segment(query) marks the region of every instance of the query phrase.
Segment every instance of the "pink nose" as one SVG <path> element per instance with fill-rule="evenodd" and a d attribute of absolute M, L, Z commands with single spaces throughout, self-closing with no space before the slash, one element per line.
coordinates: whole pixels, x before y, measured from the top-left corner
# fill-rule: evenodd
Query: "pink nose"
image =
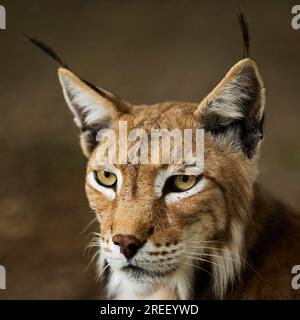
<path fill-rule="evenodd" d="M 113 236 L 112 240 L 114 244 L 119 246 L 120 248 L 120 252 L 128 259 L 132 258 L 137 252 L 143 244 L 143 243 L 134 236 L 132 235 L 125 235 L 119 234 L 114 236 Z"/>

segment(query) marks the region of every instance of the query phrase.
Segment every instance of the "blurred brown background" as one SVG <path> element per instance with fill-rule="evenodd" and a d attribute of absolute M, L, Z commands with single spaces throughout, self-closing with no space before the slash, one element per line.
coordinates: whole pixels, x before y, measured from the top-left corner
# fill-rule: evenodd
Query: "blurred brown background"
<path fill-rule="evenodd" d="M 0 31 L 0 146 L 0 263 L 7 268 L 7 290 L 0 292 L 0 298 L 32 298 L 36 299 L 51 298 L 97 298 L 101 293 L 100 286 L 95 283 L 94 269 L 85 270 L 92 255 L 84 255 L 83 251 L 88 242 L 90 232 L 96 229 L 96 224 L 82 235 L 83 228 L 95 217 L 89 210 L 83 187 L 85 160 L 78 145 L 77 132 L 70 113 L 64 101 L 57 78 L 55 63 L 24 39 L 23 32 L 36 35 L 54 47 L 79 74 L 130 101 L 138 103 L 149 103 L 166 100 L 199 101 L 222 77 L 231 65 L 240 59 L 242 51 L 241 37 L 236 15 L 239 4 L 250 20 L 252 57 L 260 67 L 267 90 L 266 138 L 260 163 L 260 180 L 269 189 L 292 206 L 300 208 L 299 186 L 300 182 L 300 131 L 299 118 L 300 32 L 291 28 L 291 9 L 295 2 L 289 1 L 117 1 L 76 0 L 68 1 L 10 0 L 1 2 L 7 9 L 7 30 Z"/>

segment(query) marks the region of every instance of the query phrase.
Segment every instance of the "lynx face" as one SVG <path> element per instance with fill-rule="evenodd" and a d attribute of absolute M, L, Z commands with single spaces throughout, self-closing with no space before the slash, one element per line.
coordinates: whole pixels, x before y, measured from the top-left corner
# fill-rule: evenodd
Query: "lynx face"
<path fill-rule="evenodd" d="M 59 68 L 59 76 L 66 100 L 75 117 L 75 121 L 81 131 L 81 145 L 84 153 L 88 158 L 86 181 L 86 190 L 91 208 L 95 210 L 100 226 L 99 245 L 101 249 L 100 268 L 109 268 L 112 272 L 109 282 L 110 294 L 115 295 L 119 298 L 128 298 L 129 291 L 135 297 L 150 297 L 161 291 L 171 293 L 171 297 L 185 299 L 192 296 L 193 280 L 197 272 L 208 274 L 212 291 L 221 298 L 229 283 L 239 274 L 243 266 L 243 253 L 244 229 L 250 219 L 248 215 L 252 194 L 252 187 L 256 177 L 256 167 L 259 145 L 262 138 L 262 129 L 264 102 L 264 88 L 255 64 L 250 59 L 244 59 L 235 65 L 216 88 L 200 103 L 166 102 L 148 106 L 144 105 L 136 106 L 120 100 L 113 95 L 80 79 L 66 68 Z M 119 121 L 126 121 L 129 129 L 139 128 L 149 133 L 152 128 L 163 129 L 204 129 L 204 165 L 200 171 L 199 166 L 185 163 L 179 164 L 131 164 L 106 164 L 99 151 L 102 145 L 96 139 L 97 132 L 101 129 L 108 128 L 113 130 L 118 137 Z"/>

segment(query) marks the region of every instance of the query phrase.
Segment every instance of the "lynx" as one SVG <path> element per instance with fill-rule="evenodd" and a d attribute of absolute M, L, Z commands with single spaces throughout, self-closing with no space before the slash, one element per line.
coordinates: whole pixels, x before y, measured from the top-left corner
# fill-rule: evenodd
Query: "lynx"
<path fill-rule="evenodd" d="M 129 103 L 81 78 L 69 69 L 54 51 L 41 41 L 31 38 L 33 42 L 53 57 L 60 65 L 58 73 L 66 101 L 74 116 L 75 123 L 80 128 L 80 142 L 83 152 L 88 159 L 85 186 L 90 206 L 95 212 L 100 225 L 99 234 L 96 244 L 101 252 L 98 265 L 101 274 L 109 270 L 107 281 L 107 297 L 117 299 L 293 299 L 300 297 L 300 291 L 292 288 L 292 267 L 300 263 L 300 216 L 275 199 L 257 183 L 257 166 L 263 135 L 265 89 L 257 66 L 248 56 L 248 32 L 246 20 L 242 17 L 241 22 L 244 34 L 245 48 L 244 58 L 235 64 L 216 87 L 200 103 L 178 102 L 167 102 L 150 105 L 136 105 Z M 117 137 L 120 120 L 126 122 L 129 129 L 140 128 L 149 134 L 151 129 L 204 129 L 204 162 L 202 170 L 192 164 L 157 164 L 107 163 L 99 155 L 100 144 L 96 134 L 103 129 L 113 130 Z"/>

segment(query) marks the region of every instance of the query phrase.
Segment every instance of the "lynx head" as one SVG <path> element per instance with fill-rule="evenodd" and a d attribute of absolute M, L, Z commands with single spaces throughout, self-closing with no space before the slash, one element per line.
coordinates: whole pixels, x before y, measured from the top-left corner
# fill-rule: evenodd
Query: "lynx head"
<path fill-rule="evenodd" d="M 180 298 L 188 297 L 190 293 L 190 284 L 197 271 L 208 272 L 211 276 L 212 288 L 221 296 L 226 287 L 238 274 L 243 262 L 243 232 L 249 218 L 249 207 L 252 195 L 252 189 L 256 176 L 256 167 L 259 145 L 262 138 L 262 131 L 264 100 L 264 88 L 255 63 L 249 59 L 243 59 L 231 68 L 225 77 L 201 103 L 166 102 L 153 105 L 132 105 L 99 88 L 92 87 L 66 68 L 59 68 L 59 76 L 67 102 L 81 131 L 80 138 L 83 151 L 88 158 L 86 181 L 86 190 L 90 204 L 95 211 L 100 223 L 100 234 L 101 260 L 103 264 L 108 264 L 112 271 L 111 287 L 125 286 L 134 290 L 143 292 L 154 291 L 163 283 L 175 290 Z M 100 156 L 101 142 L 97 142 L 97 132 L 104 128 L 113 130 L 120 140 L 119 122 L 126 122 L 128 130 L 141 129 L 146 132 L 150 142 L 150 130 L 154 128 L 159 129 L 204 129 L 204 165 L 200 171 L 198 166 L 191 164 L 162 164 L 120 163 L 108 164 Z"/>
<path fill-rule="evenodd" d="M 80 78 L 61 62 L 57 55 L 42 43 L 38 44 L 61 63 L 59 77 L 67 103 L 73 113 L 75 122 L 80 130 L 81 147 L 88 160 L 86 175 L 86 190 L 91 208 L 95 211 L 100 224 L 98 243 L 101 251 L 99 268 L 108 268 L 112 271 L 109 282 L 110 294 L 125 298 L 123 291 L 146 296 L 157 291 L 162 287 L 168 288 L 179 299 L 191 298 L 195 277 L 201 276 L 196 287 L 208 286 L 216 298 L 222 296 L 243 268 L 244 230 L 250 218 L 250 208 L 257 171 L 257 162 L 263 131 L 264 104 L 265 100 L 263 84 L 255 63 L 247 57 L 232 67 L 221 82 L 199 103 L 173 102 L 158 103 L 153 105 L 133 105 L 98 87 Z M 125 142 L 120 131 L 120 123 L 126 123 L 129 132 L 136 128 L 146 133 L 146 140 L 151 141 L 150 132 L 152 128 L 167 130 L 204 129 L 203 162 L 201 166 L 191 163 L 125 163 L 119 160 L 108 164 L 100 151 L 104 142 L 99 141 L 97 133 L 105 129 L 112 131 L 120 142 L 115 145 L 116 155 Z M 174 138 L 170 144 L 174 150 Z M 196 142 L 192 139 L 192 149 Z"/>

